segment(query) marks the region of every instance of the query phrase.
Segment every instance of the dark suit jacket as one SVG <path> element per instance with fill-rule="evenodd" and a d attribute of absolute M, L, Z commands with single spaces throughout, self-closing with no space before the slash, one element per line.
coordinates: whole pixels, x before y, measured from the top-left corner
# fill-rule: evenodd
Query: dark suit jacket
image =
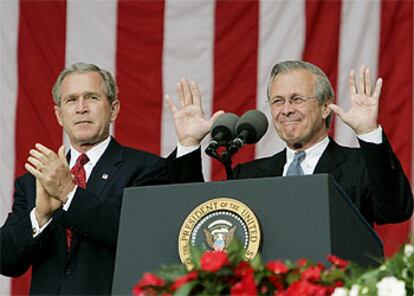
<path fill-rule="evenodd" d="M 122 201 L 122 195 L 124 187 L 169 183 L 170 179 L 168 175 L 166 161 L 160 157 L 144 152 L 121 146 L 113 138 L 108 147 L 94 168 L 89 178 L 86 189 L 78 188 L 68 211 L 59 210 L 54 213 L 53 220 L 40 235 L 33 239 L 29 214 L 35 205 L 35 180 L 32 175 L 26 174 L 16 180 L 13 208 L 0 232 L 1 242 L 1 274 L 8 276 L 20 276 L 32 266 L 31 294 L 109 294 L 111 290 L 121 205 Z M 66 227 L 72 229 L 73 236 L 71 250 L 67 255 L 65 231 Z M 102 178 L 103 174 L 107 174 L 108 178 Z"/>
<path fill-rule="evenodd" d="M 410 218 L 413 211 L 413 195 L 408 181 L 402 169 L 399 161 L 393 152 L 387 138 L 383 134 L 383 143 L 379 145 L 360 141 L 361 148 L 351 148 L 340 146 L 331 139 L 316 166 L 314 174 L 325 173 L 331 174 L 369 223 L 373 224 L 398 223 Z M 284 166 L 286 162 L 286 151 L 284 150 L 272 156 L 259 159 L 238 165 L 233 169 L 234 179 L 254 178 L 278 176 L 282 176 Z M 193 177 L 193 181 L 202 181 L 200 151 L 192 153 L 191 162 L 189 157 L 176 163 L 174 171 L 177 179 Z"/>

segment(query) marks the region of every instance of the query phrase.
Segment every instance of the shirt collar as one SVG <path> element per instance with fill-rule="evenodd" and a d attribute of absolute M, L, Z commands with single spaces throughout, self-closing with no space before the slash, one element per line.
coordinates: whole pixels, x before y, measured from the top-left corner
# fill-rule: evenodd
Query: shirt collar
<path fill-rule="evenodd" d="M 94 166 L 95 166 L 98 161 L 105 151 L 109 144 L 112 136 L 108 136 L 105 140 L 93 147 L 85 153 L 89 157 L 89 161 L 87 164 Z M 70 168 L 71 168 L 75 165 L 76 161 L 81 153 L 79 152 L 71 145 L 70 148 Z"/>
<path fill-rule="evenodd" d="M 307 149 L 305 149 L 306 156 L 305 160 L 307 158 L 311 158 L 321 156 L 324 151 L 328 145 L 329 143 L 329 137 L 327 136 L 319 142 L 315 144 Z M 294 155 L 296 151 L 288 147 L 286 147 L 287 162 L 291 162 L 293 159 Z"/>

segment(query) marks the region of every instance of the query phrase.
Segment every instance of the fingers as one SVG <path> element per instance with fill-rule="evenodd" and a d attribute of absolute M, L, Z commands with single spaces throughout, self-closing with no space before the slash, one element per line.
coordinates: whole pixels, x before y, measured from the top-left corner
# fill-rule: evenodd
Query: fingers
<path fill-rule="evenodd" d="M 349 83 L 349 84 L 351 96 L 352 96 L 356 95 L 357 91 L 356 86 L 355 75 L 355 71 L 353 70 L 350 71 L 349 80 L 348 79 Z"/>
<path fill-rule="evenodd" d="M 178 98 L 179 98 L 181 107 L 185 107 L 184 91 L 183 90 L 181 81 L 176 84 L 176 91 Z"/>
<path fill-rule="evenodd" d="M 30 164 L 29 163 L 25 163 L 24 167 L 25 167 L 27 171 L 33 175 L 33 176 L 37 178 L 42 179 L 43 177 L 42 173 Z"/>
<path fill-rule="evenodd" d="M 164 96 L 165 100 L 165 101 L 169 109 L 173 114 L 177 112 L 178 110 L 174 103 L 173 102 L 170 96 L 168 94 Z"/>
<path fill-rule="evenodd" d="M 383 82 L 382 78 L 378 78 L 376 82 L 375 91 L 374 89 L 373 97 L 378 100 L 379 100 L 381 92 Z"/>
<path fill-rule="evenodd" d="M 223 110 L 218 110 L 220 111 L 215 112 L 212 116 L 208 122 L 209 128 L 209 130 L 217 118 L 225 113 Z"/>
<path fill-rule="evenodd" d="M 201 94 L 198 86 L 196 82 L 195 81 L 191 81 L 190 84 L 193 101 L 193 104 L 198 105 L 200 108 L 202 114 L 204 114 L 204 113 L 202 109 L 201 98 Z"/>
<path fill-rule="evenodd" d="M 359 78 L 358 85 L 358 92 L 363 94 L 367 93 L 365 91 L 365 75 L 364 73 L 366 68 L 365 65 L 361 65 L 358 78 Z"/>
<path fill-rule="evenodd" d="M 68 164 L 66 157 L 65 150 L 65 145 L 64 145 L 60 146 L 60 147 L 58 151 L 58 156 L 61 161 L 67 166 Z"/>
<path fill-rule="evenodd" d="M 358 76 L 358 84 L 356 81 L 355 75 L 355 71 L 351 69 L 350 73 L 348 83 L 349 81 L 350 92 L 352 96 L 359 94 L 364 95 L 371 96 L 375 96 L 376 93 L 378 93 L 377 98 L 379 98 L 380 90 L 381 90 L 382 80 L 378 90 L 378 84 L 379 84 L 378 80 L 377 80 L 374 92 L 374 94 L 373 95 L 372 88 L 373 88 L 372 83 L 372 74 L 370 68 L 364 65 L 361 65 Z"/>

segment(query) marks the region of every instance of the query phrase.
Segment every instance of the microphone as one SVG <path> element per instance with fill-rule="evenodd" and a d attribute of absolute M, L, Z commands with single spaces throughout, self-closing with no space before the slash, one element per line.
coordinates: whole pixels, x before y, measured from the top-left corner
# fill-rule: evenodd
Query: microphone
<path fill-rule="evenodd" d="M 232 141 L 235 137 L 235 132 L 234 134 L 236 124 L 240 118 L 238 116 L 232 113 L 225 113 L 217 118 L 213 124 L 211 128 L 211 134 L 212 140 L 209 145 L 209 147 L 216 148 L 219 146 L 223 146 L 227 144 Z"/>
<path fill-rule="evenodd" d="M 234 145 L 237 150 L 241 148 L 245 144 L 251 144 L 256 143 L 263 137 L 267 130 L 268 126 L 268 122 L 266 116 L 261 111 L 255 110 L 249 110 L 241 116 L 236 125 L 235 130 L 236 138 L 232 142 L 232 146 Z"/>

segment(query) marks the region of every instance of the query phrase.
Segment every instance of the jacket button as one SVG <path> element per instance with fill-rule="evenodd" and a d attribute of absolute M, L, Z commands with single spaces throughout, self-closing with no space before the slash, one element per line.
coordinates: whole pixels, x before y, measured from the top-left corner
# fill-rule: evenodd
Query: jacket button
<path fill-rule="evenodd" d="M 66 268 L 65 271 L 65 275 L 67 275 L 67 276 L 71 275 L 72 271 L 72 269 L 68 268 Z"/>

